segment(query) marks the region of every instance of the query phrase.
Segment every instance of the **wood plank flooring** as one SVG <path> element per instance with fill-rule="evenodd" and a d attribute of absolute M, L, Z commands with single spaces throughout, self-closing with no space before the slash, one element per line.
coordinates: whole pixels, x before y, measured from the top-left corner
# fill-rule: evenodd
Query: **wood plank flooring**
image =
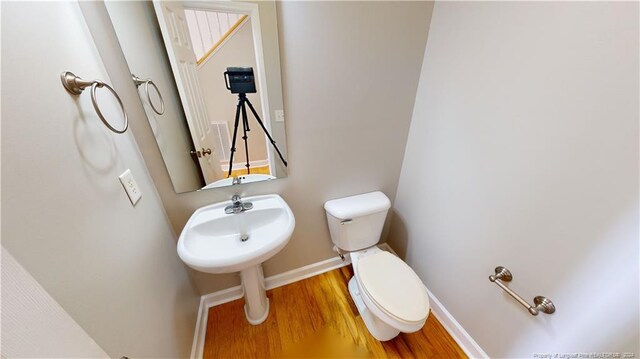
<path fill-rule="evenodd" d="M 250 170 L 251 174 L 270 174 L 270 168 L 268 164 L 267 166 L 255 167 L 250 167 Z M 248 172 L 246 168 L 242 169 L 232 170 L 231 177 L 236 177 L 244 175 Z M 226 171 L 225 169 L 225 173 L 226 175 Z"/>
<path fill-rule="evenodd" d="M 246 320 L 241 299 L 209 309 L 204 352 L 204 358 L 467 358 L 464 353 L 431 313 L 422 331 L 409 334 L 402 333 L 391 341 L 379 342 L 370 335 L 352 300 L 347 287 L 348 281 L 352 276 L 352 270 L 349 266 L 269 291 L 270 311 L 267 320 L 262 325 L 252 326 Z"/>

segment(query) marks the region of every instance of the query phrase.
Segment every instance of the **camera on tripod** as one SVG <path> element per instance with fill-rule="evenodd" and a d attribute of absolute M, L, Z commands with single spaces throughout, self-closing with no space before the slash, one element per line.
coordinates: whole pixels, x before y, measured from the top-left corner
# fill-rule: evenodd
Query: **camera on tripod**
<path fill-rule="evenodd" d="M 252 67 L 227 67 L 227 71 L 224 74 L 226 88 L 233 94 L 238 94 L 238 103 L 236 108 L 233 133 L 228 172 L 227 176 L 230 177 L 232 173 L 234 155 L 236 151 L 236 142 L 240 121 L 242 119 L 242 127 L 246 161 L 245 166 L 248 174 L 250 174 L 249 148 L 247 140 L 249 135 L 246 133 L 250 131 L 246 108 L 248 106 L 255 119 L 260 126 L 272 145 L 285 167 L 287 167 L 287 162 L 278 148 L 274 139 L 272 138 L 257 112 L 247 97 L 246 93 L 256 93 L 255 80 Z"/>
<path fill-rule="evenodd" d="M 226 72 L 224 72 L 225 82 L 226 88 L 231 91 L 232 94 L 249 93 L 256 93 L 255 80 L 253 71 L 253 67 L 228 67 Z"/>

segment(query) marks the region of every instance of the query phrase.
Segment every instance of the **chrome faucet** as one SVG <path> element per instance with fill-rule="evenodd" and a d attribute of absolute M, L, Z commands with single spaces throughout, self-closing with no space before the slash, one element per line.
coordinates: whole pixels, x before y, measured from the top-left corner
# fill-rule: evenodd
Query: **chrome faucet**
<path fill-rule="evenodd" d="M 236 194 L 236 195 L 232 196 L 231 200 L 232 204 L 226 207 L 225 208 L 224 210 L 226 214 L 235 214 L 244 212 L 249 210 L 253 208 L 253 204 L 250 202 L 244 202 L 242 201 L 240 196 Z"/>
<path fill-rule="evenodd" d="M 232 180 L 232 185 L 238 185 L 242 183 L 242 178 L 238 176 L 239 177 L 233 177 Z"/>

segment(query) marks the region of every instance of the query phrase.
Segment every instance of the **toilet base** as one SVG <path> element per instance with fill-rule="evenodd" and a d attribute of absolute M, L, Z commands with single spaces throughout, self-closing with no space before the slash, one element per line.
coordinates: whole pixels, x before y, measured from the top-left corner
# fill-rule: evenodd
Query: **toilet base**
<path fill-rule="evenodd" d="M 351 295 L 361 316 L 362 317 L 367 328 L 374 338 L 380 341 L 387 341 L 396 337 L 400 332 L 399 330 L 392 327 L 379 319 L 372 314 L 366 306 L 361 296 L 355 276 L 350 279 L 348 284 L 348 288 Z"/>

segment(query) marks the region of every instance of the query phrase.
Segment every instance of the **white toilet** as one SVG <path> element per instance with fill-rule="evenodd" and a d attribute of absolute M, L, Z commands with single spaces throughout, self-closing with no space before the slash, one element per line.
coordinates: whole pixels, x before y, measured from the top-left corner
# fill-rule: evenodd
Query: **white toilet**
<path fill-rule="evenodd" d="M 401 332 L 409 333 L 418 331 L 423 327 L 429 314 L 430 307 L 426 288 L 414 271 L 398 257 L 377 247 L 391 201 L 380 191 L 368 193 L 329 201 L 324 204 L 332 240 L 340 252 L 349 252 L 355 276 L 349 282 L 349 290 L 361 316 L 371 334 L 380 341 L 386 341 L 394 338 Z"/>

